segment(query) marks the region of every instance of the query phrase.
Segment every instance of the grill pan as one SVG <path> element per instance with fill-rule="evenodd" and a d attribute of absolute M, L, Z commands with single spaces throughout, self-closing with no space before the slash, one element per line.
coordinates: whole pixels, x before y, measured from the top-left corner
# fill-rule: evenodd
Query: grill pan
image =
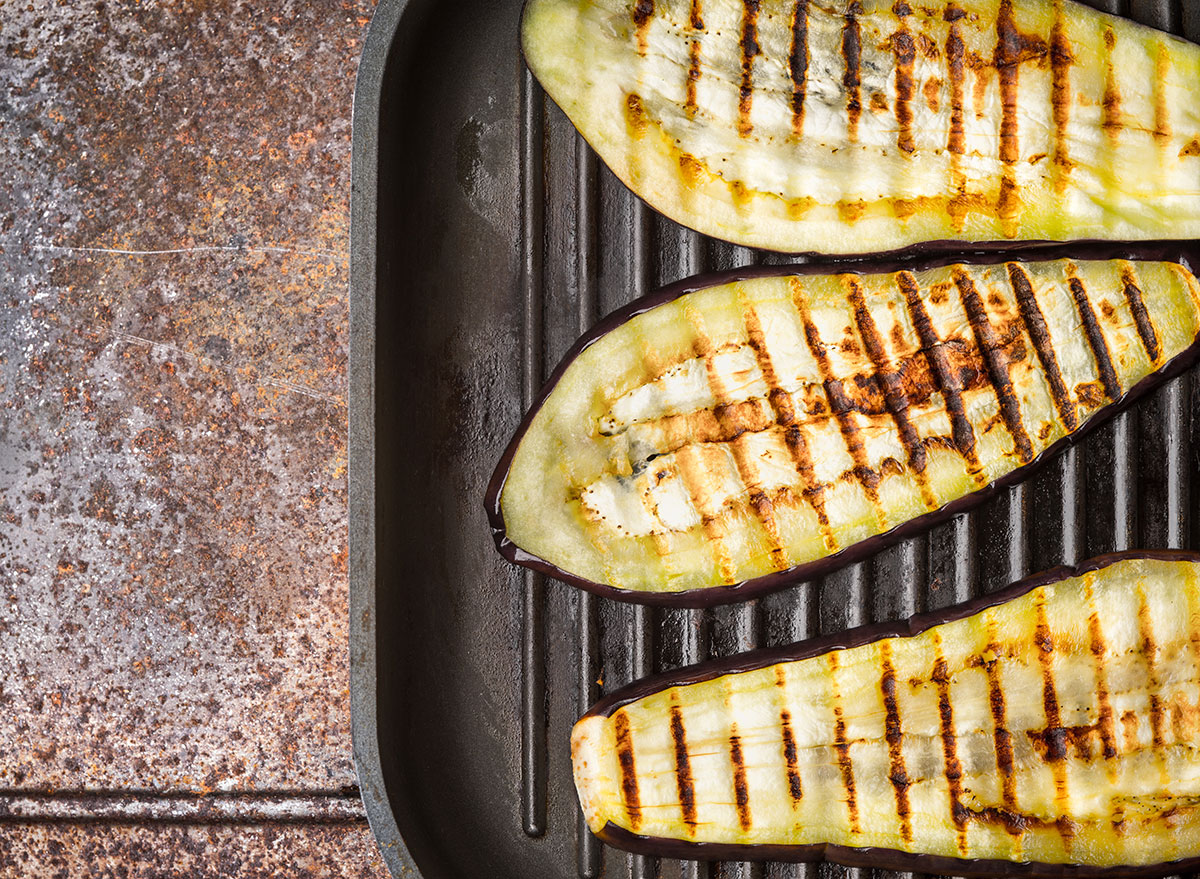
<path fill-rule="evenodd" d="M 369 819 L 395 877 L 470 877 L 794 877 L 909 876 L 826 864 L 698 863 L 629 855 L 599 844 L 582 824 L 571 779 L 568 743 L 570 725 L 601 695 L 651 672 L 955 604 L 1044 568 L 1126 548 L 1200 548 L 1192 487 L 1200 474 L 1200 380 L 1193 368 L 984 504 L 833 574 L 752 601 L 706 610 L 640 607 L 597 597 L 504 562 L 494 549 L 481 500 L 491 471 L 541 384 L 573 341 L 604 314 L 657 287 L 697 273 L 796 261 L 707 239 L 653 213 L 607 171 L 524 69 L 518 46 L 519 0 L 381 0 L 363 53 L 355 99 L 352 192 L 350 484 L 351 695 L 356 763 Z M 1184 0 L 1084 0 L 1091 5 L 1200 41 L 1200 4 Z"/>

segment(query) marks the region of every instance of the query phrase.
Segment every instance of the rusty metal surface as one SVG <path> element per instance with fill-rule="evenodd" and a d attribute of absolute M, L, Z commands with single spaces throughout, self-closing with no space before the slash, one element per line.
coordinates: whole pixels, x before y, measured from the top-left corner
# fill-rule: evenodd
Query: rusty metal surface
<path fill-rule="evenodd" d="M 0 2 L 0 875 L 149 875 L 181 871 L 199 875 L 376 875 L 382 868 L 357 802 L 351 748 L 347 666 L 346 393 L 350 121 L 354 76 L 373 1 L 253 3 L 247 0 L 59 3 Z M 285 828 L 58 825 L 88 817 L 119 821 L 299 821 Z M 217 792 L 211 801 L 171 797 Z"/>

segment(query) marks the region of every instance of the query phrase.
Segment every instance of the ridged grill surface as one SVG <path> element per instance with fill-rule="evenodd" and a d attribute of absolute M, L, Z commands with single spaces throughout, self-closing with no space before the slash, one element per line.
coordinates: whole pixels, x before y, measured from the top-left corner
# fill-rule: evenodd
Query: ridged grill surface
<path fill-rule="evenodd" d="M 522 600 L 522 824 L 531 839 L 575 848 L 574 872 L 582 877 L 859 876 L 869 871 L 830 865 L 678 862 L 630 855 L 603 846 L 589 834 L 570 792 L 569 764 L 557 756 L 573 722 L 600 695 L 644 675 L 716 657 L 942 607 L 997 588 L 1034 571 L 1120 549 L 1197 547 L 1190 487 L 1197 465 L 1190 443 L 1196 385 L 1190 374 L 1177 378 L 1125 414 L 982 507 L 817 582 L 804 583 L 762 599 L 709 610 L 656 609 L 627 605 L 546 583 L 541 575 L 526 571 Z M 789 258 L 730 245 L 692 233 L 648 209 L 607 171 L 526 70 L 521 69 L 521 177 L 524 404 L 530 405 L 544 378 L 574 340 L 604 314 L 653 289 L 692 274 L 752 264 L 786 264 Z M 1092 0 L 1088 5 L 1200 40 L 1200 9 L 1183 2 Z M 575 644 L 572 656 L 545 647 L 564 643 Z"/>

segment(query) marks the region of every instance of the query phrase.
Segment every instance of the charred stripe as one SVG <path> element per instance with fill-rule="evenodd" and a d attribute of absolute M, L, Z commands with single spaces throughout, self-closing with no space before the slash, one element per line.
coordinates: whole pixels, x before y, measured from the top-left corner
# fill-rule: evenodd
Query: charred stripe
<path fill-rule="evenodd" d="M 647 32 L 655 11 L 655 0 L 636 0 L 633 12 L 633 20 L 636 31 L 639 55 L 645 55 L 647 48 Z"/>
<path fill-rule="evenodd" d="M 748 136 L 753 128 L 750 118 L 753 98 L 753 62 L 761 50 L 757 37 L 757 17 L 762 0 L 743 0 L 743 13 L 742 32 L 740 41 L 741 59 L 741 80 L 739 90 L 739 110 L 738 133 L 743 137 Z"/>
<path fill-rule="evenodd" d="M 1062 726 L 1060 707 L 1053 670 L 1054 642 L 1047 618 L 1044 593 L 1039 593 L 1035 603 L 1036 621 L 1034 638 L 1039 660 L 1043 685 L 1043 706 L 1046 719 L 1046 726 L 1042 738 L 1045 749 L 1044 758 L 1051 766 L 1055 789 L 1055 800 L 1060 813 L 1064 816 L 1070 814 L 1070 803 L 1065 762 L 1067 755 L 1067 732 Z M 1074 824 L 1067 822 L 1058 822 L 1056 826 L 1063 838 L 1065 848 L 1069 853 L 1074 832 Z"/>
<path fill-rule="evenodd" d="M 994 728 L 993 737 L 998 771 L 1001 775 L 1002 801 L 1004 811 L 1010 814 L 1017 814 L 1014 766 L 1014 754 L 1011 734 L 1007 728 L 1006 705 L 1003 688 L 999 674 L 999 656 L 1002 650 L 996 639 L 996 628 L 992 616 L 987 614 L 987 624 L 989 642 L 985 652 L 994 658 L 983 663 L 987 679 L 989 704 Z M 1011 834 L 1018 835 L 1021 829 L 1010 824 L 1005 826 Z"/>
<path fill-rule="evenodd" d="M 784 429 L 784 441 L 797 472 L 803 481 L 801 494 L 813 508 L 824 545 L 831 551 L 836 551 L 837 541 L 830 527 L 824 501 L 825 486 L 818 481 L 811 453 L 802 430 L 796 423 L 792 397 L 782 387 L 772 362 L 759 316 L 750 304 L 742 301 L 741 309 L 749 343 L 755 354 L 757 363 L 768 388 L 768 400 L 776 417 L 776 423 Z"/>
<path fill-rule="evenodd" d="M 919 286 L 915 276 L 908 272 L 901 272 L 896 275 L 897 285 L 905 297 L 907 309 L 924 351 L 936 376 L 945 401 L 955 447 L 967 462 L 968 468 L 978 481 L 982 476 L 982 468 L 975 451 L 975 437 L 973 428 L 965 413 L 961 385 L 951 366 L 921 298 Z"/>
<path fill-rule="evenodd" d="M 957 832 L 957 845 L 960 855 L 965 857 L 968 852 L 966 834 L 968 810 L 962 803 L 962 767 L 957 752 L 957 740 L 953 720 L 953 708 L 950 696 L 950 677 L 948 665 L 943 655 L 941 639 L 938 635 L 935 639 L 935 660 L 931 677 L 937 688 L 939 719 L 944 765 L 943 772 L 946 779 L 951 817 Z"/>
<path fill-rule="evenodd" d="M 1158 646 L 1150 617 L 1150 610 L 1144 591 L 1139 583 L 1137 590 L 1138 605 L 1137 610 L 1138 626 L 1142 652 L 1145 658 L 1147 670 L 1146 683 L 1149 696 L 1150 719 L 1153 748 L 1160 753 L 1164 745 L 1163 726 L 1163 709 L 1160 693 L 1161 685 L 1158 674 L 1157 663 Z"/>
<path fill-rule="evenodd" d="M 902 749 L 903 734 L 897 699 L 895 670 L 892 662 L 890 643 L 886 640 L 880 642 L 881 688 L 885 709 L 885 737 L 889 754 L 889 780 L 893 788 L 902 839 L 907 843 L 912 841 L 911 818 L 911 808 L 908 796 L 909 781 Z"/>
<path fill-rule="evenodd" d="M 833 748 L 837 756 L 837 761 L 846 798 L 850 834 L 860 833 L 856 787 L 850 750 L 850 745 L 846 738 L 846 729 L 840 689 L 837 684 L 836 674 L 838 667 L 837 651 L 828 654 L 830 677 L 831 698 L 835 720 Z"/>
<path fill-rule="evenodd" d="M 791 103 L 793 132 L 798 136 L 803 134 L 809 60 L 808 41 L 808 24 L 809 0 L 797 0 L 793 13 L 791 45 L 789 55 L 789 70 L 792 82 L 792 96 Z"/>
<path fill-rule="evenodd" d="M 947 210 L 956 231 L 962 229 L 968 205 L 966 201 L 966 179 L 961 169 L 961 157 L 965 152 L 965 46 L 958 21 L 963 15 L 962 10 L 951 2 L 946 8 L 944 16 L 950 25 L 945 47 L 950 84 L 951 107 L 947 149 L 950 154 L 952 195 L 947 205 Z"/>
<path fill-rule="evenodd" d="M 693 117 L 698 109 L 697 98 L 697 84 L 701 74 L 701 45 L 700 34 L 703 30 L 704 26 L 702 18 L 701 5 L 702 0 L 691 0 L 689 23 L 692 32 L 689 48 L 689 61 L 686 84 L 685 111 L 689 118 Z"/>
<path fill-rule="evenodd" d="M 1117 82 L 1117 78 L 1113 58 L 1116 42 L 1116 35 L 1114 29 L 1110 26 L 1105 29 L 1104 40 L 1107 52 L 1104 94 L 1102 100 L 1102 111 L 1101 126 L 1115 144 L 1119 131 L 1122 126 L 1121 95 Z"/>
<path fill-rule="evenodd" d="M 741 748 L 741 743 L 736 724 L 731 724 L 731 734 L 729 738 L 730 757 L 733 768 L 733 780 L 735 800 L 739 824 L 742 831 L 748 831 L 751 825 L 751 818 L 749 806 L 749 796 L 744 759 Z"/>
<path fill-rule="evenodd" d="M 1098 710 L 1097 724 L 1104 758 L 1110 761 L 1117 756 L 1113 714 L 1105 669 L 1107 648 L 1095 603 L 1094 592 L 1092 584 L 1093 577 L 1090 573 L 1084 576 L 1086 602 L 1090 611 L 1088 620 L 1089 648 L 1092 657 Z"/>
<path fill-rule="evenodd" d="M 856 142 L 858 137 L 858 128 L 861 115 L 861 32 L 857 16 L 862 14 L 862 7 L 859 0 L 854 0 L 848 5 L 842 31 L 841 51 L 845 66 L 843 82 L 847 97 L 847 113 L 848 135 L 850 142 Z"/>
<path fill-rule="evenodd" d="M 803 787 L 798 765 L 798 751 L 793 731 L 791 713 L 784 707 L 780 707 L 780 722 L 783 752 L 787 769 L 789 792 L 793 807 L 803 798 Z M 781 699 L 787 688 L 784 670 L 782 666 L 778 665 L 774 669 L 777 692 Z"/>
<path fill-rule="evenodd" d="M 926 450 L 908 415 L 909 402 L 899 377 L 891 367 L 885 345 L 872 315 L 866 304 L 859 277 L 846 274 L 843 278 L 849 301 L 853 309 L 857 328 L 868 356 L 875 370 L 875 378 L 884 390 L 886 403 L 895 423 L 911 469 L 918 483 L 924 502 L 931 510 L 941 505 L 932 490 L 925 474 L 927 463 Z"/>
<path fill-rule="evenodd" d="M 1080 279 L 1073 275 L 1068 280 L 1068 285 L 1071 291 L 1079 314 L 1085 330 L 1085 334 L 1096 361 L 1099 376 L 1106 395 L 1112 400 L 1116 400 L 1121 396 L 1122 390 L 1120 382 L 1114 367 L 1104 335 L 1093 310 L 1087 291 Z"/>
<path fill-rule="evenodd" d="M 614 728 L 618 760 L 621 772 L 621 788 L 625 807 L 629 818 L 631 829 L 637 831 L 641 823 L 641 804 L 628 715 L 623 711 L 618 711 L 614 716 Z"/>
<path fill-rule="evenodd" d="M 1075 60 L 1066 32 L 1065 19 L 1062 7 L 1062 0 L 1055 0 L 1050 52 L 1051 62 L 1051 95 L 1053 116 L 1055 125 L 1053 158 L 1056 189 L 1061 194 L 1065 189 L 1067 178 L 1072 168 L 1068 144 L 1067 131 L 1070 122 L 1072 98 L 1070 79 L 1070 69 Z"/>
<path fill-rule="evenodd" d="M 670 709 L 670 728 L 673 742 L 677 791 L 683 819 L 690 831 L 694 830 L 696 822 L 696 809 L 694 785 L 692 776 L 684 726 L 676 692 L 672 691 L 672 703 Z"/>
<path fill-rule="evenodd" d="M 915 91 L 915 85 L 913 76 L 916 53 L 916 43 L 911 33 L 904 24 L 891 38 L 891 47 L 896 63 L 896 106 L 895 113 L 898 125 L 898 147 L 904 152 L 913 153 L 915 149 L 912 126 L 913 122 L 913 114 L 911 104 Z"/>
<path fill-rule="evenodd" d="M 1037 37 L 1021 33 L 1016 24 L 1013 8 L 1013 0 L 1001 0 L 997 18 L 997 43 L 992 61 L 998 72 L 1002 111 L 999 156 L 1004 165 L 998 202 L 998 213 L 1004 225 L 1005 235 L 1015 237 L 1020 200 L 1014 167 L 1020 158 L 1019 76 L 1021 63 L 1046 54 L 1046 45 Z"/>
<path fill-rule="evenodd" d="M 1156 44 L 1156 54 L 1155 58 L 1156 70 L 1154 79 L 1155 127 L 1154 135 L 1160 146 L 1164 147 L 1168 145 L 1172 133 L 1170 121 L 1170 105 L 1168 98 L 1166 86 L 1170 65 L 1170 52 L 1164 42 L 1160 41 Z"/>
<path fill-rule="evenodd" d="M 848 453 L 855 465 L 854 472 L 872 506 L 879 526 L 886 530 L 888 521 L 878 496 L 879 474 L 869 465 L 860 429 L 841 382 L 834 374 L 818 330 L 812 319 L 805 293 L 798 277 L 792 275 L 789 279 L 793 303 L 801 320 L 807 344 L 817 363 L 822 376 L 825 393 L 831 410 L 837 419 Z"/>
<path fill-rule="evenodd" d="M 1034 292 L 1031 279 L 1018 263 L 1007 263 L 1009 278 L 1023 321 L 1045 373 L 1053 401 L 1068 431 L 1074 431 L 1078 425 L 1076 410 L 1058 364 L 1057 357 L 1047 324 Z"/>
<path fill-rule="evenodd" d="M 953 275 L 968 320 L 972 327 L 978 350 L 987 367 L 988 374 L 998 399 L 1002 416 L 1014 442 L 1014 446 L 1023 463 L 1033 459 L 1032 445 L 1023 423 L 1019 402 L 1015 394 L 1009 372 L 1008 361 L 989 319 L 982 299 L 972 279 L 961 267 L 954 267 Z"/>
<path fill-rule="evenodd" d="M 1121 274 L 1124 295 L 1129 306 L 1141 340 L 1150 361 L 1156 365 L 1161 355 L 1160 343 L 1143 298 L 1136 274 L 1132 265 L 1126 264 L 1122 267 Z"/>

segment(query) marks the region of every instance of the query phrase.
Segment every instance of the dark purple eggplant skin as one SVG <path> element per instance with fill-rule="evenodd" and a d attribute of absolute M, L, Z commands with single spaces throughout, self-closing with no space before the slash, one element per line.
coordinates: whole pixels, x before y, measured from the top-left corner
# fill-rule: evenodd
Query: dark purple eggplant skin
<path fill-rule="evenodd" d="M 1186 371 L 1200 359 L 1200 335 L 1180 354 L 1130 388 L 1120 399 L 1099 410 L 1079 429 L 1051 445 L 1042 454 L 981 489 L 828 556 L 736 584 L 660 593 L 621 589 L 580 577 L 522 549 L 508 538 L 500 500 L 512 459 L 532 420 L 573 360 L 596 340 L 636 316 L 689 293 L 711 286 L 764 277 L 847 273 L 880 274 L 904 270 L 917 272 L 953 264 L 992 265 L 1013 261 L 1032 262 L 1063 259 L 1151 261 L 1176 262 L 1200 278 L 1200 239 L 1135 242 L 996 242 L 956 249 L 962 242 L 935 242 L 871 256 L 833 256 L 785 266 L 756 266 L 688 278 L 659 289 L 606 316 L 572 346 L 551 374 L 501 457 L 486 490 L 484 504 L 497 550 L 509 561 L 609 599 L 654 606 L 699 608 L 745 600 L 819 577 L 869 557 L 887 547 L 982 504 L 1000 490 L 1022 480 L 1063 449 L 1074 444 L 1164 382 Z"/>
<path fill-rule="evenodd" d="M 706 843 L 642 836 L 609 822 L 596 836 L 609 845 L 639 854 L 693 860 L 763 860 L 801 862 L 827 860 L 848 866 L 944 875 L 978 877 L 1025 877 L 1029 879 L 1104 879 L 1161 877 L 1200 870 L 1200 856 L 1156 865 L 1104 867 L 981 859 L 967 859 L 910 853 L 878 847 L 858 848 L 827 844 L 791 845 L 749 845 Z M 1200 552 L 1180 550 L 1132 550 L 1098 556 L 1074 566 L 1060 566 L 1030 576 L 1001 589 L 945 609 L 915 615 L 903 621 L 867 625 L 781 647 L 767 648 L 709 661 L 640 679 L 602 698 L 584 716 L 609 716 L 624 705 L 667 687 L 698 683 L 728 674 L 750 671 L 783 662 L 802 660 L 835 650 L 857 647 L 880 639 L 918 635 L 937 625 L 957 621 L 1025 595 L 1034 589 L 1092 572 L 1124 560 L 1143 559 L 1200 563 Z"/>

